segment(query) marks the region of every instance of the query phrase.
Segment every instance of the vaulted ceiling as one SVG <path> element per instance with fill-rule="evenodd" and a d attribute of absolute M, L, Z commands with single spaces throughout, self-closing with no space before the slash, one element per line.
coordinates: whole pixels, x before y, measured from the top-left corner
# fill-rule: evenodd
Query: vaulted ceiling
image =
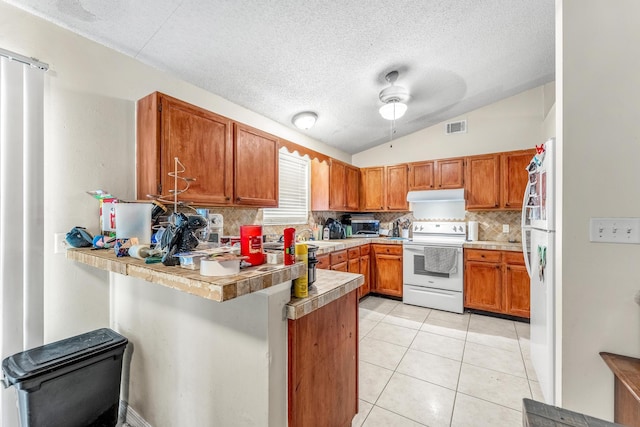
<path fill-rule="evenodd" d="M 153 66 L 292 128 L 291 117 L 302 111 L 313 111 L 319 116 L 316 125 L 305 133 L 311 137 L 350 153 L 355 153 L 389 141 L 391 137 L 391 123 L 380 116 L 379 92 L 389 85 L 384 76 L 394 69 L 400 73 L 395 85 L 404 86 L 410 93 L 407 113 L 396 122 L 395 139 L 523 91 L 554 80 L 554 0 L 486 0 L 344 1 L 148 0 L 8 0 L 14 5 Z"/>

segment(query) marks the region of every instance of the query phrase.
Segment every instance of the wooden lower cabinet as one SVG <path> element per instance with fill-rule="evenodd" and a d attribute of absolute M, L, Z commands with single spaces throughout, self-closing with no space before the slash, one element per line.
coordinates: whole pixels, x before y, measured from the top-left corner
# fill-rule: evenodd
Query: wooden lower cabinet
<path fill-rule="evenodd" d="M 321 269 L 329 269 L 339 271 L 362 274 L 364 277 L 364 282 L 358 289 L 358 297 L 361 298 L 367 295 L 372 291 L 371 268 L 372 263 L 371 244 L 368 243 L 363 245 L 345 250 L 340 250 L 315 256 L 318 261 L 316 268 Z M 383 246 L 396 246 L 400 248 L 399 254 L 401 259 L 402 254 L 400 245 L 380 245 Z M 398 249 L 395 248 L 392 255 L 397 258 Z M 400 282 L 402 281 L 401 272 L 402 266 L 400 261 Z M 391 294 L 397 297 L 397 291 Z M 400 292 L 402 287 L 400 284 Z"/>
<path fill-rule="evenodd" d="M 361 298 L 369 294 L 371 289 L 370 286 L 370 264 L 371 266 L 370 257 L 370 244 L 367 244 L 360 247 L 360 272 L 364 277 L 364 283 L 360 286 L 358 290 L 360 299 Z"/>
<path fill-rule="evenodd" d="M 530 317 L 530 279 L 524 263 L 523 254 L 518 252 L 503 252 L 504 272 L 505 304 L 504 309 L 506 314 L 528 318 Z"/>
<path fill-rule="evenodd" d="M 523 254 L 519 252 L 473 249 L 464 249 L 465 266 L 464 283 L 464 307 L 526 318 L 530 317 L 529 306 L 530 302 L 529 277 L 524 264 Z"/>
<path fill-rule="evenodd" d="M 371 291 L 380 294 L 398 297 L 402 297 L 403 285 L 403 272 L 402 245 L 371 244 L 373 254 L 373 258 L 371 272 L 372 287 Z"/>
<path fill-rule="evenodd" d="M 288 427 L 323 427 L 328 426 L 349 427 L 358 409 L 358 304 L 357 289 L 299 319 L 288 321 Z"/>

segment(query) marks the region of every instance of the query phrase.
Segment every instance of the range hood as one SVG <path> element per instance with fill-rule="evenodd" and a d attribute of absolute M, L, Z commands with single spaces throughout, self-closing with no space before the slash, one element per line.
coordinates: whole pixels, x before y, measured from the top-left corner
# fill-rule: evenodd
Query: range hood
<path fill-rule="evenodd" d="M 464 202 L 464 189 L 451 189 L 447 190 L 436 190 L 414 191 L 407 192 L 407 201 L 412 203 L 431 202 Z"/>

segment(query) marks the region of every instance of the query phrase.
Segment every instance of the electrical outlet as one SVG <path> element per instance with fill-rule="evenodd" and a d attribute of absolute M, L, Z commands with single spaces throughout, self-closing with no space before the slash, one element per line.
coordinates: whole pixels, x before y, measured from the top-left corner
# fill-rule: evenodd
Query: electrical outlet
<path fill-rule="evenodd" d="M 510 229 L 510 228 L 509 224 L 503 224 L 502 228 L 502 232 L 505 233 L 509 233 Z"/>
<path fill-rule="evenodd" d="M 66 233 L 54 233 L 54 254 L 63 253 L 65 253 L 66 249 L 67 249 L 68 245 L 66 241 Z"/>
<path fill-rule="evenodd" d="M 640 218 L 590 218 L 590 242 L 597 242 L 620 243 L 631 244 L 640 244 Z"/>

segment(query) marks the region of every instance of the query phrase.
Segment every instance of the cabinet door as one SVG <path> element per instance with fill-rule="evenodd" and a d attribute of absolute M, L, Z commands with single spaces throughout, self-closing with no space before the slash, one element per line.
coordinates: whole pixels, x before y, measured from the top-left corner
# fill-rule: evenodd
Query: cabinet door
<path fill-rule="evenodd" d="M 504 257 L 505 261 L 504 272 L 505 302 L 504 307 L 506 314 L 528 318 L 530 317 L 530 280 L 524 264 L 523 253 L 516 253 L 504 252 Z"/>
<path fill-rule="evenodd" d="M 499 201 L 500 166 L 499 155 L 481 155 L 466 158 L 466 177 L 465 181 L 466 195 L 466 205 L 467 209 L 493 209 L 499 207 Z"/>
<path fill-rule="evenodd" d="M 519 210 L 522 208 L 523 197 L 528 178 L 528 173 L 526 169 L 535 154 L 535 150 L 527 150 L 523 151 L 510 152 L 501 154 L 502 169 L 501 171 L 502 175 L 501 204 L 503 208 Z"/>
<path fill-rule="evenodd" d="M 435 163 L 435 169 L 436 173 L 435 180 L 438 189 L 455 189 L 464 187 L 464 158 L 457 158 L 455 159 L 451 159 L 437 160 Z"/>
<path fill-rule="evenodd" d="M 234 169 L 235 203 L 239 205 L 247 205 L 263 207 L 277 207 L 278 203 L 278 141 L 276 137 L 239 123 L 235 123 L 234 148 Z"/>
<path fill-rule="evenodd" d="M 358 258 L 356 259 L 350 259 L 347 264 L 347 271 L 351 273 L 355 273 L 360 274 L 360 259 Z"/>
<path fill-rule="evenodd" d="M 384 167 L 374 167 L 361 169 L 362 184 L 361 185 L 363 191 L 362 210 L 384 210 L 385 202 L 385 180 Z"/>
<path fill-rule="evenodd" d="M 404 211 L 408 210 L 407 194 L 408 190 L 407 173 L 407 165 L 402 165 L 388 166 L 386 169 L 386 184 L 387 210 L 395 210 Z"/>
<path fill-rule="evenodd" d="M 464 293 L 465 307 L 494 312 L 502 312 L 502 272 L 501 263 L 488 263 L 465 260 Z"/>
<path fill-rule="evenodd" d="M 359 208 L 359 183 L 360 173 L 359 168 L 347 165 L 345 169 L 345 209 L 351 211 L 357 211 Z"/>
<path fill-rule="evenodd" d="M 359 288 L 359 297 L 366 296 L 370 291 L 370 255 L 364 255 L 360 257 L 360 272 L 364 277 L 364 282 Z"/>
<path fill-rule="evenodd" d="M 345 200 L 346 164 L 333 160 L 332 159 L 330 167 L 329 192 L 329 208 L 332 210 L 343 210 L 345 207 Z"/>
<path fill-rule="evenodd" d="M 425 162 L 413 163 L 409 165 L 408 172 L 408 191 L 429 190 L 434 189 L 434 161 L 427 161 Z"/>
<path fill-rule="evenodd" d="M 372 248 L 374 256 L 372 272 L 371 276 L 373 281 L 372 286 L 372 291 L 382 294 L 393 296 L 402 297 L 403 279 L 403 273 L 402 246 L 398 245 L 373 244 Z"/>
<path fill-rule="evenodd" d="M 189 184 L 189 189 L 178 196 L 178 200 L 189 201 L 199 205 L 227 205 L 232 203 L 233 181 L 233 148 L 231 136 L 232 122 L 228 119 L 170 97 L 159 95 L 159 102 L 161 121 L 161 149 L 159 178 L 161 186 L 160 191 L 164 198 L 174 199 L 170 192 L 176 185 L 174 178 L 168 175 L 176 170 L 176 156 L 185 169 L 179 176 L 196 179 Z M 177 184 L 178 191 L 184 187 L 184 183 L 178 179 Z M 178 164 L 178 170 L 182 169 Z"/>
<path fill-rule="evenodd" d="M 357 292 L 353 291 L 299 319 L 288 321 L 288 427 L 325 426 L 349 426 L 358 409 L 358 303 Z"/>
<path fill-rule="evenodd" d="M 329 210 L 329 166 L 328 162 L 325 162 L 314 159 L 311 162 L 311 211 L 324 211 Z"/>

